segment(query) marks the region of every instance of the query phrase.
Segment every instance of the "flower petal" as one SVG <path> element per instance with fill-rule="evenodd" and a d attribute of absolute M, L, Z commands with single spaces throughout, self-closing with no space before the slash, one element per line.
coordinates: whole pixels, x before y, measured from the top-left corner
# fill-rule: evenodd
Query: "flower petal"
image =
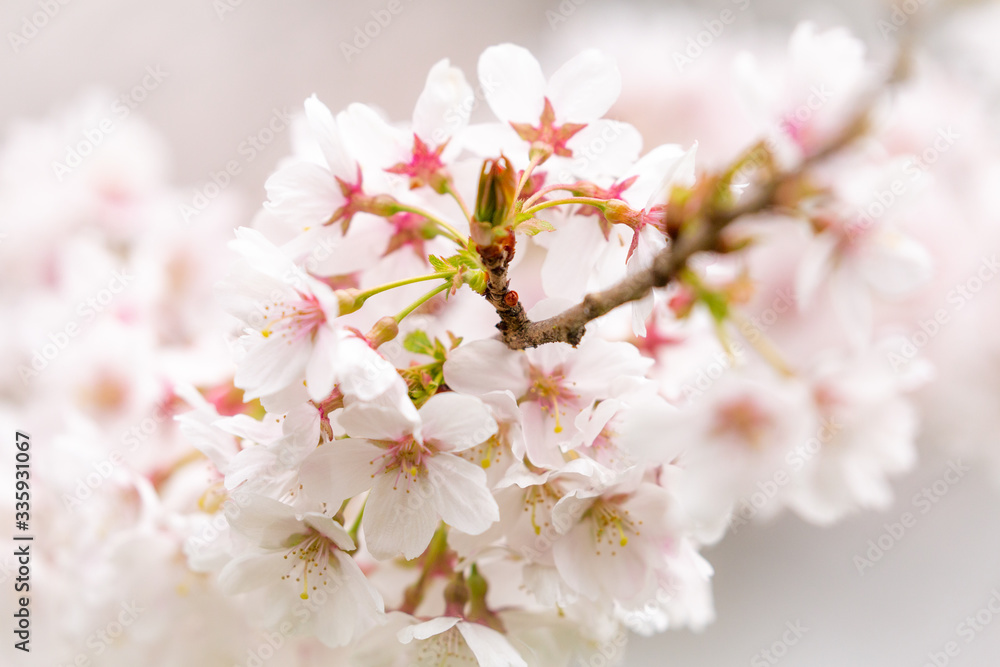
<path fill-rule="evenodd" d="M 460 622 L 457 627 L 459 631 L 476 658 L 480 667 L 527 667 L 527 663 L 504 636 L 492 629 L 476 623 Z"/>
<path fill-rule="evenodd" d="M 439 516 L 431 500 L 435 492 L 431 482 L 426 475 L 418 475 L 415 481 L 408 483 L 402 478 L 398 486 L 395 473 L 377 475 L 366 504 L 362 525 L 368 550 L 377 560 L 389 559 L 401 554 L 408 560 L 416 558 L 427 548 L 438 526 Z"/>
<path fill-rule="evenodd" d="M 332 542 L 340 549 L 350 551 L 354 550 L 355 546 L 354 542 L 347 530 L 342 525 L 326 515 L 315 512 L 307 512 L 304 516 L 304 523 L 317 531 Z"/>
<path fill-rule="evenodd" d="M 399 630 L 397 637 L 400 643 L 407 644 L 411 643 L 414 639 L 421 640 L 443 633 L 456 625 L 461 619 L 454 617 L 438 617 L 425 622 L 413 625 L 409 625 Z"/>
<path fill-rule="evenodd" d="M 305 491 L 311 499 L 326 503 L 330 507 L 336 508 L 345 500 L 353 497 L 370 488 L 372 484 L 372 476 L 379 467 L 378 459 L 384 451 L 367 440 L 348 438 L 333 441 L 320 447 L 306 458 L 301 467 L 300 478 Z"/>
<path fill-rule="evenodd" d="M 288 572 L 290 568 L 283 552 L 279 551 L 246 554 L 238 557 L 229 562 L 222 570 L 219 575 L 218 582 L 221 589 L 228 595 L 235 595 L 248 592 L 262 587 L 280 582 L 282 576 Z"/>
<path fill-rule="evenodd" d="M 496 116 L 504 122 L 520 122 L 537 123 L 540 119 L 544 104 L 545 86 L 545 79 L 538 61 L 527 49 L 511 44 L 503 44 L 487 48 L 480 57 L 478 64 L 478 73 L 481 87 L 488 103 Z"/>
<path fill-rule="evenodd" d="M 294 508 L 286 504 L 268 497 L 257 494 L 248 494 L 245 501 L 238 504 L 239 511 L 227 517 L 231 526 L 256 544 L 265 548 L 280 548 L 290 535 L 303 532 L 304 528 L 303 522 L 297 519 Z"/>
<path fill-rule="evenodd" d="M 498 426 L 487 407 L 477 398 L 450 392 L 432 396 L 418 411 L 423 423 L 422 435 L 425 442 L 429 440 L 447 446 L 442 448 L 451 451 L 459 451 L 468 449 L 482 443 L 497 432 Z"/>
<path fill-rule="evenodd" d="M 282 222 L 294 228 L 303 230 L 322 225 L 331 218 L 334 212 L 344 204 L 344 197 L 330 171 L 321 166 L 306 162 L 298 162 L 280 168 L 269 177 L 265 183 L 268 200 L 264 206 Z"/>
<path fill-rule="evenodd" d="M 429 477 L 433 485 L 433 494 L 430 500 L 436 511 L 447 524 L 469 535 L 478 535 L 488 530 L 491 525 L 499 520 L 499 508 L 496 501 L 488 489 L 486 472 L 479 466 L 451 454 L 439 454 L 425 461 Z"/>
<path fill-rule="evenodd" d="M 479 340 L 463 345 L 452 351 L 444 365 L 444 375 L 446 383 L 455 391 L 476 395 L 480 395 L 493 391 L 510 390 L 518 399 L 528 391 L 528 382 L 525 364 L 526 360 L 522 352 L 510 350 L 502 342 L 494 340 Z"/>
<path fill-rule="evenodd" d="M 621 92 L 621 76 L 614 60 L 595 49 L 588 49 L 567 62 L 551 77 L 546 91 L 559 122 L 587 123 L 603 116 L 618 98 Z"/>
<path fill-rule="evenodd" d="M 339 424 L 350 436 L 375 440 L 394 440 L 412 432 L 416 426 L 413 421 L 397 409 L 380 405 L 364 403 L 353 403 L 345 408 L 338 419 Z"/>
<path fill-rule="evenodd" d="M 417 101 L 413 116 L 413 130 L 424 142 L 434 146 L 442 144 L 467 125 L 470 113 L 475 101 L 473 92 L 460 69 L 450 66 L 449 59 L 443 59 L 433 66 L 428 75 L 425 87 Z"/>
<path fill-rule="evenodd" d="M 305 101 L 305 112 L 314 136 L 322 151 L 330 171 L 334 175 L 346 180 L 353 180 L 356 176 L 356 163 L 349 153 L 344 143 L 341 132 L 333 115 L 329 109 L 314 95 Z M 331 185 L 335 185 L 331 179 Z"/>

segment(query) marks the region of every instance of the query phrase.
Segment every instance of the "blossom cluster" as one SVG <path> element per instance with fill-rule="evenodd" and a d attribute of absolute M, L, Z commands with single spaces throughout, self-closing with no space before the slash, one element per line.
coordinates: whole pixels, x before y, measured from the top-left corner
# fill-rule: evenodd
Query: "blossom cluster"
<path fill-rule="evenodd" d="M 894 369 L 876 319 L 885 300 L 913 294 L 931 278 L 931 254 L 892 217 L 860 219 L 853 214 L 859 179 L 868 184 L 892 167 L 864 150 L 844 150 L 835 169 L 811 164 L 818 154 L 853 130 L 845 126 L 881 82 L 858 42 L 842 31 L 820 32 L 805 24 L 793 35 L 785 87 L 760 113 L 778 114 L 778 130 L 717 175 L 698 169 L 697 144 L 643 147 L 638 130 L 605 116 L 622 89 L 617 65 L 595 49 L 582 52 L 546 78 L 536 58 L 518 45 L 489 47 L 478 60 L 478 87 L 496 121 L 470 124 L 474 87 L 446 59 L 432 67 L 409 124 L 392 124 L 371 107 L 356 103 L 335 114 L 313 96 L 304 105 L 311 140 L 269 178 L 265 208 L 231 245 L 241 258 L 218 291 L 237 321 L 235 386 L 250 403 L 242 413 L 223 417 L 207 402 L 179 419 L 219 472 L 217 499 L 230 498 L 226 539 L 189 541 L 191 563 L 217 573 L 222 587 L 274 624 L 303 617 L 297 628 L 367 664 L 435 664 L 466 659 L 484 665 L 566 664 L 582 646 L 606 643 L 624 627 L 644 634 L 677 627 L 701 628 L 713 619 L 709 566 L 698 551 L 751 518 L 790 509 L 819 524 L 891 502 L 890 478 L 913 465 L 917 418 L 909 394 L 927 378 L 920 363 Z M 668 282 L 588 323 L 584 334 L 524 343 L 514 337 L 522 323 L 542 321 L 623 282 L 642 280 L 715 211 L 732 208 L 780 177 L 773 203 L 737 220 L 705 254 L 693 256 Z M 836 72 L 836 100 L 805 115 L 795 110 Z"/>
<path fill-rule="evenodd" d="M 38 651 L 48 664 L 557 665 L 622 661 L 625 634 L 703 628 L 714 620 L 711 566 L 699 551 L 751 523 L 789 512 L 820 526 L 891 505 L 893 479 L 915 466 L 920 428 L 987 460 L 1000 460 L 981 436 L 993 429 L 996 377 L 995 300 L 980 297 L 999 270 L 992 181 L 1000 161 L 985 125 L 979 106 L 930 62 L 911 62 L 912 76 L 885 92 L 892 69 L 846 31 L 802 24 L 783 53 L 735 54 L 719 43 L 678 81 L 662 86 L 590 48 L 549 73 L 525 48 L 505 43 L 483 51 L 473 80 L 445 59 L 432 66 L 409 121 L 397 123 L 362 103 L 335 112 L 311 96 L 291 130 L 294 151 L 266 182 L 266 201 L 249 225 L 228 191 L 190 220 L 185 195 L 167 184 L 163 142 L 142 120 L 116 117 L 109 98 L 88 98 L 71 114 L 17 127 L 0 153 L 0 209 L 19 226 L 1 232 L 0 261 L 17 280 L 0 285 L 0 308 L 19 319 L 0 333 L 13 362 L 0 373 L 0 416 L 9 429 L 34 424 L 34 525 L 38 538 L 32 613 L 60 623 L 39 624 Z M 658 134 L 686 142 L 644 146 L 640 125 L 647 107 L 666 110 Z M 981 388 L 975 401 L 951 391 L 954 382 Z M 732 65 L 737 86 L 720 86 Z"/>

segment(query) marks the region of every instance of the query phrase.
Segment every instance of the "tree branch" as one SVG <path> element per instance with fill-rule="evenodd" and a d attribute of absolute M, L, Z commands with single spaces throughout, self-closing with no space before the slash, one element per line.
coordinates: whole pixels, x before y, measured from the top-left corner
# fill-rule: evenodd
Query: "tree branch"
<path fill-rule="evenodd" d="M 507 268 L 514 251 L 513 240 L 492 258 L 483 257 L 489 276 L 486 297 L 497 311 L 502 321 L 497 325 L 504 343 L 511 349 L 523 349 L 554 342 L 566 342 L 574 346 L 581 342 L 587 323 L 626 303 L 642 299 L 653 289 L 664 287 L 677 278 L 694 254 L 707 251 L 724 251 L 721 234 L 735 219 L 780 208 L 783 186 L 801 178 L 807 168 L 837 154 L 866 134 L 869 128 L 871 110 L 880 93 L 880 88 L 872 91 L 870 96 L 838 134 L 805 158 L 798 168 L 789 172 L 774 173 L 756 188 L 752 199 L 734 207 L 719 208 L 714 197 L 701 197 L 701 206 L 674 223 L 678 230 L 672 243 L 657 255 L 649 268 L 626 278 L 607 290 L 586 295 L 580 303 L 551 318 L 535 322 L 529 320 L 515 293 L 509 291 Z M 886 83 L 891 85 L 904 78 L 909 55 L 904 46 Z"/>

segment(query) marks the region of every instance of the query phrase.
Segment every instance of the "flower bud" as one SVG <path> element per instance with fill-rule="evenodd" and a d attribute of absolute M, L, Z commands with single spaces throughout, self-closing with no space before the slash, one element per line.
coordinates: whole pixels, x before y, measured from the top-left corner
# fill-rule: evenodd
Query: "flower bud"
<path fill-rule="evenodd" d="M 476 221 L 485 223 L 494 228 L 506 223 L 510 217 L 517 187 L 517 173 L 505 156 L 501 156 L 498 160 L 491 159 L 484 162 L 479 183 L 474 217 Z"/>
<path fill-rule="evenodd" d="M 337 299 L 339 315 L 345 315 L 357 311 L 363 305 L 364 301 L 358 298 L 360 290 L 353 288 L 336 290 L 334 293 Z"/>
<path fill-rule="evenodd" d="M 399 334 L 399 327 L 394 317 L 387 316 L 378 320 L 366 336 L 372 347 L 377 348 L 384 343 L 394 339 Z"/>
<path fill-rule="evenodd" d="M 382 217 L 389 217 L 400 211 L 399 204 L 395 198 L 389 195 L 381 194 L 367 197 L 361 210 L 374 215 Z"/>
<path fill-rule="evenodd" d="M 611 199 L 604 204 L 603 213 L 606 220 L 612 224 L 624 224 L 636 230 L 642 219 L 642 212 L 631 208 L 625 201 L 618 199 Z"/>
<path fill-rule="evenodd" d="M 464 579 L 459 572 L 447 585 L 444 592 L 444 596 L 446 605 L 445 615 L 462 617 L 464 614 L 464 608 L 469 599 L 469 592 Z"/>

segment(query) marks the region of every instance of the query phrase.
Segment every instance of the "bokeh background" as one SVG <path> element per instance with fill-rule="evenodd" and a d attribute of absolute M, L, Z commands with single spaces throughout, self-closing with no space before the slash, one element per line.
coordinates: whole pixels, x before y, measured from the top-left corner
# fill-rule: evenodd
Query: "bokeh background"
<path fill-rule="evenodd" d="M 387 6 L 386 0 L 263 2 L 259 0 L 70 0 L 36 34 L 15 50 L 7 35 L 40 9 L 38 0 L 8 0 L 0 6 L 0 127 L 53 114 L 98 87 L 116 96 L 134 88 L 152 66 L 167 74 L 135 110 L 166 137 L 171 182 L 193 191 L 231 160 L 240 160 L 243 168 L 226 190 L 248 224 L 263 198 L 263 181 L 290 149 L 290 133 L 280 132 L 248 161 L 239 146 L 267 125 L 276 110 L 295 110 L 313 92 L 335 111 L 356 100 L 376 105 L 393 118 L 408 119 L 430 65 L 447 56 L 474 80 L 476 58 L 485 46 L 511 40 L 535 51 L 549 71 L 581 47 L 596 46 L 619 58 L 627 90 L 613 115 L 636 123 L 647 137 L 647 143 L 702 141 L 707 161 L 721 160 L 725 141 L 691 134 L 696 124 L 683 116 L 685 83 L 669 59 L 701 25 L 735 3 L 725 0 L 693 2 L 604 2 L 600 0 L 533 0 L 481 1 L 399 0 L 403 10 L 359 51 L 346 56 L 342 44 L 352 44 L 358 28 Z M 913 496 L 942 476 L 950 457 L 935 445 L 950 436 L 949 429 L 929 424 L 922 436 L 922 460 L 918 470 L 897 483 L 897 503 L 889 512 L 861 514 L 830 528 L 813 527 L 788 514 L 769 525 L 746 527 L 703 552 L 716 568 L 714 584 L 718 621 L 703 633 L 673 632 L 632 643 L 626 665 L 764 665 L 758 653 L 780 639 L 789 622 L 809 629 L 780 660 L 781 665 L 813 667 L 923 665 L 954 636 L 958 624 L 984 607 L 1000 586 L 1000 494 L 993 475 L 975 465 L 875 566 L 860 574 L 853 561 L 904 512 L 913 510 Z M 866 0 L 817 3 L 788 0 L 753 0 L 692 70 L 744 47 L 785 43 L 794 23 L 807 18 L 824 27 L 844 24 L 867 41 L 876 57 L 892 50 L 875 23 L 891 9 L 888 3 Z M 956 55 L 954 41 L 930 26 L 926 39 L 932 51 L 952 60 L 957 76 L 965 76 L 997 114 L 990 70 L 1000 66 L 990 39 Z M 1000 619 L 996 619 L 947 663 L 964 667 L 989 667 L 1000 662 Z M 737 109 L 720 108 L 717 125 L 722 133 Z M 4 271 L 2 281 L 16 284 L 18 277 Z"/>

